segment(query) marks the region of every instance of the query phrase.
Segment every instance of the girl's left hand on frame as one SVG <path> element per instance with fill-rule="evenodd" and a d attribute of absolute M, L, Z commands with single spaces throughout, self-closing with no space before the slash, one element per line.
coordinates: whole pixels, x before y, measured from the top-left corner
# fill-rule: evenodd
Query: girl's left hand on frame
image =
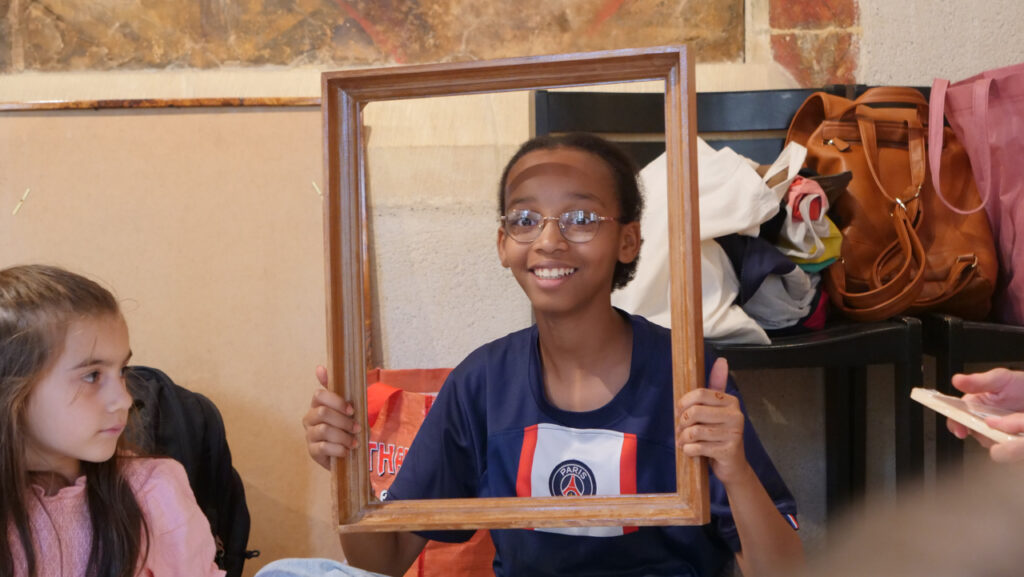
<path fill-rule="evenodd" d="M 679 400 L 678 407 L 679 422 L 677 428 L 683 427 L 676 441 L 683 445 L 683 453 L 687 456 L 703 456 L 709 458 L 712 471 L 723 484 L 742 478 L 751 470 L 746 458 L 743 444 L 744 418 L 737 397 L 725 392 L 728 378 L 728 365 L 726 359 L 718 358 L 712 367 L 707 388 L 696 389 L 688 392 Z"/>

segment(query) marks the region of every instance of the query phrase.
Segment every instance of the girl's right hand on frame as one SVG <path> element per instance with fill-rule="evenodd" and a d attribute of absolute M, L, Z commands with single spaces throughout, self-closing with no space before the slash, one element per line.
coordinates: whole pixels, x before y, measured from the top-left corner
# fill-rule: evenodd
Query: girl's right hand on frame
<path fill-rule="evenodd" d="M 312 458 L 323 467 L 330 470 L 330 457 L 344 458 L 348 456 L 351 450 L 359 447 L 360 439 L 356 436 L 362 428 L 354 417 L 354 407 L 343 398 L 327 389 L 328 381 L 326 368 L 319 365 L 316 369 L 316 375 L 321 387 L 314 392 L 310 408 L 302 420 L 306 432 L 307 448 Z"/>

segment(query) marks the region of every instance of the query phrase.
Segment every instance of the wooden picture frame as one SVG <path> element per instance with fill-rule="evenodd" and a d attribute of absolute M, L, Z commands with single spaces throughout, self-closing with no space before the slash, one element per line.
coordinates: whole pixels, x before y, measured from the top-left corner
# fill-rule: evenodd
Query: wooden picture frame
<path fill-rule="evenodd" d="M 365 105 L 375 101 L 652 80 L 664 82 L 671 270 L 671 315 L 674 392 L 676 398 L 704 384 L 697 193 L 694 64 L 685 47 L 675 46 L 628 50 L 324 73 L 322 77 L 326 190 L 324 196 L 329 379 L 334 390 L 353 404 L 364 432 L 369 430 L 366 421 L 366 353 L 371 333 L 370 252 L 367 217 L 366 146 L 361 114 Z M 356 451 L 347 459 L 332 461 L 332 485 L 337 525 L 342 532 L 457 529 L 705 524 L 710 520 L 706 465 L 702 459 L 686 457 L 676 448 L 677 492 L 620 496 L 482 498 L 371 502 L 367 451 Z"/>

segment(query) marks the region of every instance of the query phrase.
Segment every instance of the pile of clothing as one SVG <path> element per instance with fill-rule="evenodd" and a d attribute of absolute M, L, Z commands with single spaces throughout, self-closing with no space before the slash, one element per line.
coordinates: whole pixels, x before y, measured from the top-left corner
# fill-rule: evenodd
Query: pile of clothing
<path fill-rule="evenodd" d="M 800 176 L 807 149 L 791 142 L 771 166 L 763 167 L 728 148 L 717 150 L 698 138 L 698 166 L 704 338 L 712 342 L 768 344 L 771 336 L 822 329 L 826 319 L 828 297 L 823 294 L 820 272 L 839 258 L 841 233 L 827 215 L 830 203 L 826 188 L 839 190 L 843 187 L 823 187 L 816 176 Z M 612 295 L 614 305 L 668 327 L 670 322 L 668 225 L 667 210 L 667 165 L 664 153 L 639 172 L 646 195 L 646 209 L 640 226 L 644 238 L 636 277 L 630 284 Z"/>

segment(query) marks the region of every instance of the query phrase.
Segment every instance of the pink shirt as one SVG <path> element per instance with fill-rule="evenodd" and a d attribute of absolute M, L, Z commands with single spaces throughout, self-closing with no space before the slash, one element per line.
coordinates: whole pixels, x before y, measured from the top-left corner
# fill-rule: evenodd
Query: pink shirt
<path fill-rule="evenodd" d="M 223 577 L 225 573 L 218 569 L 214 561 L 216 549 L 208 521 L 196 502 L 182 464 L 170 459 L 128 459 L 125 475 L 136 497 L 149 528 L 149 553 L 138 575 L 145 577 Z M 33 486 L 34 496 L 27 501 L 37 555 L 38 575 L 50 577 L 81 577 L 85 575 L 91 544 L 91 528 L 85 491 L 86 478 L 82 476 L 71 486 L 63 488 L 55 495 L 45 496 L 41 487 Z M 15 567 L 15 577 L 27 576 L 24 555 L 17 536 L 13 534 L 10 539 Z"/>

